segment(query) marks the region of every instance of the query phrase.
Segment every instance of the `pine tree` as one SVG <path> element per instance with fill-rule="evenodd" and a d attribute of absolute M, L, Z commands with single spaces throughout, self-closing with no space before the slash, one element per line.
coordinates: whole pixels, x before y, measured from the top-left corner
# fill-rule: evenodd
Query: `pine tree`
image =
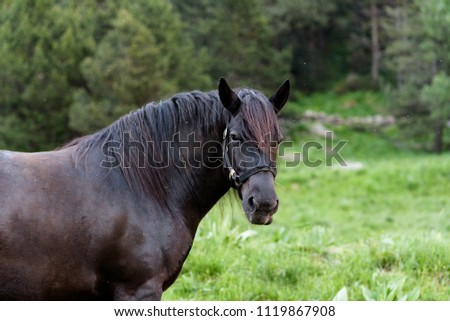
<path fill-rule="evenodd" d="M 443 72 L 441 72 L 433 77 L 432 83 L 422 88 L 421 93 L 421 100 L 431 109 L 430 119 L 433 124 L 434 134 L 433 147 L 433 151 L 440 154 L 444 149 L 444 133 L 447 123 L 450 119 L 450 77 Z"/>
<path fill-rule="evenodd" d="M 0 144 L 10 148 L 32 150 L 51 148 L 60 144 L 68 137 L 67 126 L 67 113 L 73 91 L 72 86 L 83 81 L 78 66 L 81 60 L 92 48 L 93 42 L 89 35 L 89 15 L 84 14 L 82 4 L 74 1 L 65 1 L 63 5 L 48 0 L 40 1 L 14 1 L 6 0 L 1 3 L 0 22 L 0 81 L 2 88 L 0 95 Z"/>
<path fill-rule="evenodd" d="M 81 65 L 82 74 L 87 81 L 87 89 L 83 88 L 79 89 L 74 96 L 74 100 L 70 108 L 70 127 L 78 132 L 87 133 L 107 125 L 121 115 L 146 103 L 151 100 L 158 100 L 178 91 L 208 87 L 211 83 L 209 78 L 204 74 L 201 63 L 197 63 L 191 41 L 183 37 L 182 23 L 170 4 L 163 0 L 156 1 L 133 1 L 117 7 L 110 24 L 111 28 L 101 38 L 93 56 L 85 58 Z"/>
<path fill-rule="evenodd" d="M 277 48 L 274 44 L 275 35 L 271 27 L 262 2 L 257 0 L 236 1 L 230 0 L 219 1 L 209 0 L 204 0 L 193 3 L 177 0 L 172 1 L 182 17 L 183 21 L 187 22 L 187 34 L 191 35 L 202 61 L 207 68 L 209 76 L 215 80 L 222 76 L 226 77 L 231 83 L 254 87 L 272 92 L 274 88 L 283 80 L 290 77 L 291 54 L 288 48 Z"/>
<path fill-rule="evenodd" d="M 395 88 L 391 89 L 391 107 L 398 118 L 404 137 L 424 148 L 430 148 L 436 152 L 440 152 L 445 147 L 443 143 L 443 133 L 444 125 L 448 120 L 448 115 L 438 111 L 443 107 L 431 101 L 431 93 L 444 93 L 445 79 L 450 70 L 447 62 L 450 57 L 449 50 L 450 41 L 447 36 L 450 31 L 450 16 L 449 12 L 450 4 L 449 0 L 430 0 L 426 2 L 418 0 L 414 2 L 406 1 L 399 1 L 398 6 L 388 9 L 388 18 L 383 26 L 390 37 L 390 42 L 386 49 L 384 64 L 388 71 L 392 72 L 395 78 Z M 436 115 L 440 115 L 441 119 L 437 120 Z M 440 101 L 440 97 L 436 97 L 435 101 Z"/>

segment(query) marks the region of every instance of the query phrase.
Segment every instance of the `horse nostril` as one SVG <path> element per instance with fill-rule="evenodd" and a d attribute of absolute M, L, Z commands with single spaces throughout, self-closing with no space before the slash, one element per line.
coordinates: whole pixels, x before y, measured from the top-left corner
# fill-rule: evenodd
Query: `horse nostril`
<path fill-rule="evenodd" d="M 248 200 L 248 204 L 252 209 L 256 209 L 258 205 L 259 204 L 255 201 L 254 197 L 249 197 Z"/>
<path fill-rule="evenodd" d="M 273 210 L 277 210 L 279 205 L 279 199 L 276 199 L 275 203 L 272 209 Z"/>

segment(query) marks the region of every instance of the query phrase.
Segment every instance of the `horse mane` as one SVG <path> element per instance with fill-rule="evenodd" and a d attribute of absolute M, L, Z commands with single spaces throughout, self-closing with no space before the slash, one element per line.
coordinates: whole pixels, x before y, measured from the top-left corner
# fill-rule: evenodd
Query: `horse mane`
<path fill-rule="evenodd" d="M 78 138 L 67 144 L 61 148 L 74 147 L 73 154 L 74 162 L 78 164 L 88 157 L 95 151 L 99 152 L 104 144 L 111 142 L 120 142 L 125 145 L 123 137 L 125 133 L 129 136 L 131 140 L 147 146 L 148 142 L 152 142 L 153 154 L 157 158 L 164 154 L 167 147 L 161 143 L 173 141 L 175 135 L 187 126 L 201 135 L 202 139 L 215 137 L 221 139 L 223 131 L 231 118 L 231 114 L 224 108 L 219 99 L 217 91 L 206 92 L 194 91 L 187 93 L 180 93 L 166 100 L 158 102 L 152 102 L 120 118 L 109 126 L 100 130 L 96 133 Z M 183 177 L 186 177 L 186 169 L 170 166 L 162 168 L 157 168 L 150 166 L 140 167 L 139 152 L 132 152 L 118 166 L 125 180 L 132 191 L 152 197 L 161 206 L 167 206 L 165 199 L 172 182 L 176 181 L 179 188 L 190 189 L 193 183 L 183 182 Z M 245 123 L 243 127 L 245 138 L 263 143 L 259 147 L 268 146 L 267 133 L 275 131 L 275 135 L 279 135 L 279 129 L 275 113 L 267 99 L 263 94 L 255 90 L 242 88 L 235 92 L 242 101 L 241 110 Z M 123 146 L 124 149 L 129 148 L 134 149 L 129 146 Z M 176 192 L 170 189 L 170 193 Z M 184 192 L 193 193 L 189 190 Z M 270 107 L 261 108 L 266 105 Z"/>

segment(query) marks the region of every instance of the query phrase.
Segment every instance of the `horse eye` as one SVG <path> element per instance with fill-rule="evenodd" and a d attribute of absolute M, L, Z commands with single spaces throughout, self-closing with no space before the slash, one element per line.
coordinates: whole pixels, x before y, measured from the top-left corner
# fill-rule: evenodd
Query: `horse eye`
<path fill-rule="evenodd" d="M 238 135 L 233 133 L 230 134 L 230 138 L 232 141 L 236 141 L 239 140 Z"/>

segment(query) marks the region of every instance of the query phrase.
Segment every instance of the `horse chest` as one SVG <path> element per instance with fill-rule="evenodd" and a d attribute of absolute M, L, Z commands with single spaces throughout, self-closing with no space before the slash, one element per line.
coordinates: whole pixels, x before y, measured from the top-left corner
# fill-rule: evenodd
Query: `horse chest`
<path fill-rule="evenodd" d="M 119 242 L 115 242 L 109 246 L 105 252 L 103 261 L 100 268 L 99 281 L 115 285 L 116 289 L 114 292 L 121 292 L 126 297 L 149 282 L 157 284 L 161 292 L 168 288 L 175 280 L 179 274 L 192 245 L 193 239 L 192 233 L 184 225 L 177 221 L 171 221 L 169 214 L 165 219 L 156 221 L 148 220 L 137 222 L 130 222 Z"/>

